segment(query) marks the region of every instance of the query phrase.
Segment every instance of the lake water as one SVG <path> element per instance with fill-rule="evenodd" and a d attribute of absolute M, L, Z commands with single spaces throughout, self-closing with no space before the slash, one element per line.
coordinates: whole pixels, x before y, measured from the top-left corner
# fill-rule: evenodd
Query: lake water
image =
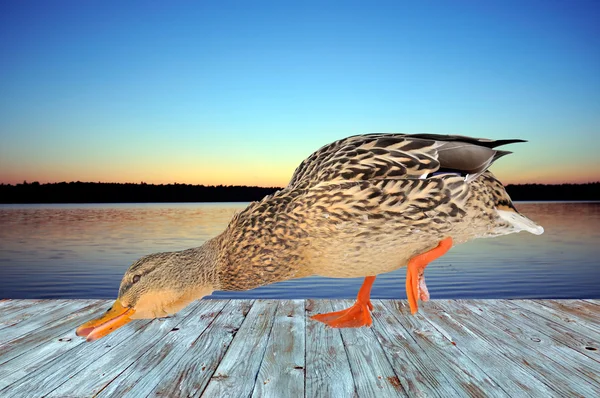
<path fill-rule="evenodd" d="M 122 275 L 132 262 L 143 255 L 155 252 L 179 250 L 197 246 L 222 231 L 233 214 L 245 207 L 245 203 L 191 204 L 162 204 L 110 204 L 0 205 L 0 298 L 115 298 Z M 524 232 L 504 237 L 478 240 L 454 247 L 448 254 L 430 265 L 426 271 L 427 282 L 432 298 L 600 298 L 600 203 L 517 203 L 517 209 L 545 227 L 544 235 L 536 236 Z M 227 298 L 354 298 L 363 279 L 333 279 L 312 277 L 279 283 L 244 292 L 215 292 L 212 297 Z M 374 285 L 372 298 L 405 298 L 405 268 L 379 276 Z"/>

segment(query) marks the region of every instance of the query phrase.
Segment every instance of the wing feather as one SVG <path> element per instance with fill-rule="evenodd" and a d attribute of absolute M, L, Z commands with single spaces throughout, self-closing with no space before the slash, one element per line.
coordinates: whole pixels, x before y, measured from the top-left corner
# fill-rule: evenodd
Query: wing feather
<path fill-rule="evenodd" d="M 498 158 L 510 152 L 495 150 L 496 146 L 523 141 L 521 140 L 494 140 L 451 135 L 417 134 L 386 134 L 381 133 L 354 136 L 336 141 L 318 150 L 300 164 L 287 187 L 310 187 L 322 182 L 345 181 L 365 181 L 373 179 L 398 179 L 425 178 L 436 172 L 456 172 L 468 176 L 467 180 L 472 180 L 481 174 Z"/>
<path fill-rule="evenodd" d="M 431 140 L 417 139 L 409 139 L 401 134 L 368 134 L 360 136 L 355 136 L 337 141 L 322 148 L 311 155 L 297 168 L 288 186 L 293 187 L 300 186 L 307 187 L 323 182 L 342 180 L 351 181 L 363 181 L 374 179 L 418 178 L 424 174 L 436 171 L 440 166 L 437 160 L 436 142 Z"/>

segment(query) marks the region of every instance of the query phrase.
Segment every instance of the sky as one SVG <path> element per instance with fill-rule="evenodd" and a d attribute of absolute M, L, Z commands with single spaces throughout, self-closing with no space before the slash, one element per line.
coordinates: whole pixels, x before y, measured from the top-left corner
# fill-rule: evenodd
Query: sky
<path fill-rule="evenodd" d="M 600 23 L 600 2 L 594 1 L 375 1 L 239 1 L 10 1 L 0 0 L 0 183 L 82 181 L 285 186 L 297 165 L 317 148 L 342 137 L 369 132 L 460 134 L 478 137 L 526 139 L 530 142 L 505 147 L 515 153 L 501 159 L 491 169 L 505 183 L 552 183 L 600 181 Z"/>

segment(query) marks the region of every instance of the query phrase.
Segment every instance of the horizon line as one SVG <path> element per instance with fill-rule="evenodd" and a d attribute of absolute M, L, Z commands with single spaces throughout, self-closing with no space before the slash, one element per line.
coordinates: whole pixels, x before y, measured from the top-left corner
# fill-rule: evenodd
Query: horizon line
<path fill-rule="evenodd" d="M 208 187 L 217 187 L 221 186 L 226 187 L 240 187 L 263 188 L 272 188 L 283 189 L 288 185 L 282 186 L 270 186 L 256 185 L 234 184 L 212 184 L 172 182 L 166 183 L 148 183 L 144 181 L 138 182 L 126 182 L 104 181 L 83 181 L 79 180 L 75 181 L 69 181 L 43 182 L 35 181 L 29 182 L 26 180 L 20 183 L 10 183 L 0 182 L 0 185 L 7 186 L 40 185 L 65 184 L 74 184 L 78 183 L 85 184 L 111 184 L 134 185 L 151 185 L 155 186 L 176 185 L 201 186 Z M 595 181 L 579 182 L 540 183 L 538 182 L 515 183 L 502 184 L 506 186 L 533 185 L 543 185 L 547 186 L 560 185 L 579 185 L 600 184 L 600 180 Z"/>

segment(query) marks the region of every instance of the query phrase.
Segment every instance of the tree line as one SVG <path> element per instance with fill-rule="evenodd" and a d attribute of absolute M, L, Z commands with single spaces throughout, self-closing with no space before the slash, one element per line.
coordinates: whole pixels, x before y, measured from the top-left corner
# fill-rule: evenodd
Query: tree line
<path fill-rule="evenodd" d="M 247 202 L 260 200 L 265 196 L 273 193 L 282 188 L 274 187 L 240 186 L 223 185 L 213 186 L 182 184 L 174 184 L 118 183 L 83 182 L 79 181 L 41 184 L 37 182 L 12 185 L 8 184 L 0 184 L 0 203 L 127 203 L 150 202 Z M 506 190 L 514 201 L 591 201 L 600 200 L 600 182 L 581 184 L 529 184 L 507 185 Z"/>

